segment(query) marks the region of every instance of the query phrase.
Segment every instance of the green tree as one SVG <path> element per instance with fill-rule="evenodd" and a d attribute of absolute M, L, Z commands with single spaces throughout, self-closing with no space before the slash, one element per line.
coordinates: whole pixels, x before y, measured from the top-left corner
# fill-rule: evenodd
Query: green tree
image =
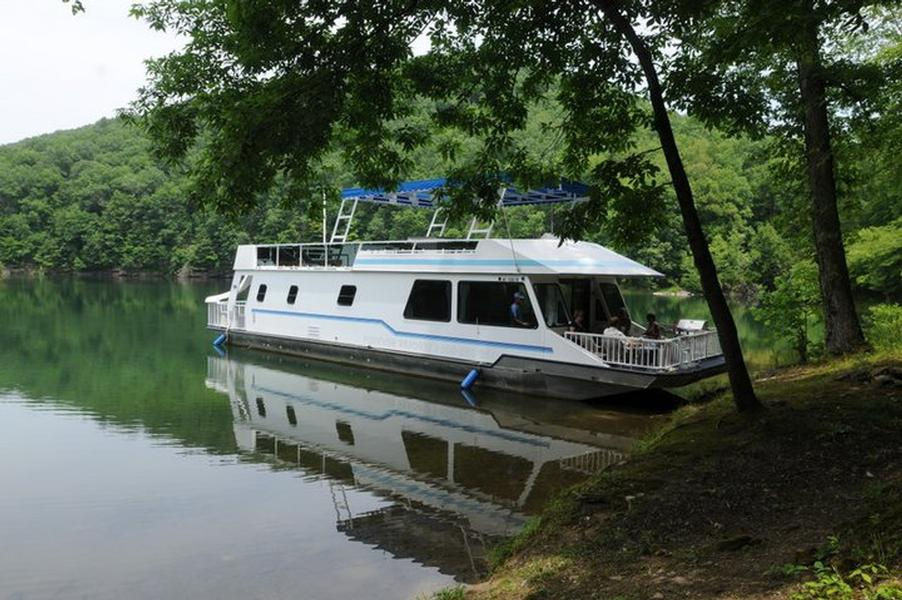
<path fill-rule="evenodd" d="M 865 343 L 852 297 L 839 217 L 835 160 L 830 119 L 842 111 L 852 113 L 870 110 L 887 77 L 872 64 L 855 61 L 836 51 L 838 34 L 844 28 L 865 28 L 868 22 L 862 10 L 880 2 L 803 0 L 788 2 L 769 0 L 713 0 L 705 2 L 675 1 L 650 3 L 657 25 L 668 29 L 677 40 L 669 82 L 674 96 L 694 114 L 729 131 L 759 134 L 768 129 L 801 147 L 807 178 L 815 252 L 826 321 L 826 348 L 833 353 L 850 352 Z"/>
<path fill-rule="evenodd" d="M 873 292 L 881 293 L 888 299 L 902 299 L 902 217 L 884 226 L 864 228 L 858 231 L 849 248 L 849 264 L 852 275 L 859 286 Z"/>
<path fill-rule="evenodd" d="M 774 290 L 764 293 L 759 307 L 755 309 L 758 315 L 778 337 L 790 338 L 801 362 L 806 363 L 809 357 L 809 332 L 813 321 L 819 318 L 819 297 L 817 281 L 817 271 L 813 262 L 803 261 L 795 264 L 785 273 L 776 277 Z"/>

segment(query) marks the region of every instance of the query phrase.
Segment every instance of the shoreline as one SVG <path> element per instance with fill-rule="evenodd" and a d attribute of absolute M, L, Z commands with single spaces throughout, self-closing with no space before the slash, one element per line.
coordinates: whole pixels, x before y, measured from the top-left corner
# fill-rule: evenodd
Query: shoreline
<path fill-rule="evenodd" d="M 902 427 L 902 348 L 874 354 L 862 354 L 809 365 L 782 368 L 755 386 L 768 409 L 760 416 L 737 414 L 727 393 L 704 405 L 688 405 L 675 412 L 670 422 L 639 443 L 630 460 L 562 493 L 525 531 L 495 550 L 495 569 L 489 580 L 460 591 L 462 597 L 484 600 L 540 598 L 614 598 L 658 600 L 677 597 L 782 599 L 823 583 L 826 572 L 848 584 L 852 598 L 872 597 L 883 585 L 902 595 L 902 449 L 897 440 Z M 855 576 L 855 569 L 875 568 L 870 584 Z"/>

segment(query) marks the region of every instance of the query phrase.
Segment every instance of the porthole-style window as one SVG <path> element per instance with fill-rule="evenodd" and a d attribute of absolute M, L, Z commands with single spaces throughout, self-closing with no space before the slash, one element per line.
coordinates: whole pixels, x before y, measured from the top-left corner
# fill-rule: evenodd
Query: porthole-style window
<path fill-rule="evenodd" d="M 289 289 L 287 300 L 287 304 L 291 305 L 295 304 L 298 292 L 298 285 L 292 285 Z"/>
<path fill-rule="evenodd" d="M 297 426 L 297 419 L 295 411 L 293 407 L 287 404 L 286 409 L 287 416 L 290 426 Z"/>
<path fill-rule="evenodd" d="M 267 284 L 261 284 L 258 288 L 257 294 L 256 298 L 257 302 L 263 302 L 265 298 L 267 289 Z"/>
<path fill-rule="evenodd" d="M 337 304 L 343 306 L 350 306 L 353 304 L 356 294 L 356 286 L 350 285 L 343 285 L 340 289 L 338 297 Z"/>
<path fill-rule="evenodd" d="M 266 416 L 266 409 L 264 401 L 262 397 L 257 397 L 256 399 L 257 411 L 259 416 L 265 418 Z"/>

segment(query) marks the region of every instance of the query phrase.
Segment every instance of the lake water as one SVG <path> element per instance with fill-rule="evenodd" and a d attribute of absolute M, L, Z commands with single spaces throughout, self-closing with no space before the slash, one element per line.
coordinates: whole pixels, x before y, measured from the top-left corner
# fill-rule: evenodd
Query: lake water
<path fill-rule="evenodd" d="M 486 547 L 521 528 L 557 491 L 623 459 L 633 441 L 666 416 L 645 396 L 611 405 L 545 401 L 476 390 L 477 407 L 471 406 L 453 385 L 239 350 L 221 356 L 211 347 L 203 298 L 223 285 L 7 279 L 0 288 L 0 598 L 415 598 L 456 582 L 473 581 L 486 571 Z M 633 293 L 627 299 L 637 314 L 654 307 L 662 321 L 677 316 L 704 316 L 696 301 Z M 755 324 L 739 314 L 740 331 L 756 333 Z"/>

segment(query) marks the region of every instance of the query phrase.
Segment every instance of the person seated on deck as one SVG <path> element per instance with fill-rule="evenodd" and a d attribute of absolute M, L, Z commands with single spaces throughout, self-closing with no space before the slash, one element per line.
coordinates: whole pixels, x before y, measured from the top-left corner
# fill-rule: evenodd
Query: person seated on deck
<path fill-rule="evenodd" d="M 609 321 L 608 326 L 603 330 L 603 335 L 615 337 L 626 337 L 621 328 L 619 324 L 619 319 L 616 317 L 612 317 Z"/>
<path fill-rule="evenodd" d="M 653 339 L 662 339 L 662 330 L 656 319 L 656 315 L 652 313 L 648 313 L 646 317 L 647 321 L 645 332 L 643 333 L 643 337 Z"/>
<path fill-rule="evenodd" d="M 569 330 L 575 332 L 587 332 L 585 313 L 584 309 L 577 309 L 574 313 L 573 319 L 570 324 Z"/>
<path fill-rule="evenodd" d="M 523 301 L 527 298 L 520 292 L 518 291 L 513 293 L 513 301 L 510 307 L 510 315 L 512 324 L 522 327 L 532 327 L 533 325 L 525 314 L 522 305 Z"/>
<path fill-rule="evenodd" d="M 632 325 L 632 321 L 625 307 L 622 307 L 618 310 L 615 318 L 617 322 L 615 326 L 626 336 L 630 336 Z"/>

